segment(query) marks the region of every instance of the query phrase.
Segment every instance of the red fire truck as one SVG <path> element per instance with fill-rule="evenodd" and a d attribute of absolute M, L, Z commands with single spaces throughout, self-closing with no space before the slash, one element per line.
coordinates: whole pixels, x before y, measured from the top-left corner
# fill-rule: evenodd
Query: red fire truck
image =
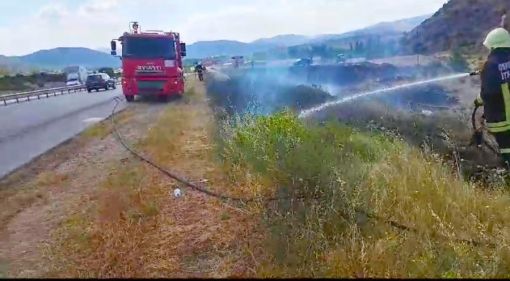
<path fill-rule="evenodd" d="M 136 95 L 148 95 L 157 96 L 164 100 L 171 96 L 182 96 L 184 92 L 184 88 L 183 57 L 186 56 L 186 44 L 181 42 L 179 33 L 173 32 L 166 32 L 155 30 L 149 30 L 142 32 L 137 22 L 132 22 L 130 25 L 130 32 L 126 32 L 118 39 L 111 40 L 111 54 L 117 56 L 116 40 L 120 42 L 122 46 L 122 53 L 120 57 L 122 61 L 122 89 L 127 101 L 130 102 L 134 101 Z"/>

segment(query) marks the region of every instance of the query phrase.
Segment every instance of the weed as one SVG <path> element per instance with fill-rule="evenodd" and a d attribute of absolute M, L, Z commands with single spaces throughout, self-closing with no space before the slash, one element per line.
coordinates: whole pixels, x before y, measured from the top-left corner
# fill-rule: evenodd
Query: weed
<path fill-rule="evenodd" d="M 221 215 L 220 219 L 223 220 L 229 220 L 231 217 L 228 212 L 223 212 Z"/>
<path fill-rule="evenodd" d="M 224 136 L 226 144 L 222 144 L 224 159 L 238 175 L 256 173 L 270 186 L 276 186 L 273 192 L 280 195 L 304 195 L 309 200 L 283 200 L 267 205 L 263 213 L 267 234 L 264 250 L 267 262 L 260 263 L 257 269 L 257 276 L 268 277 L 501 277 L 510 275 L 507 269 L 510 238 L 505 230 L 510 226 L 507 212 L 510 196 L 502 190 L 483 191 L 460 179 L 439 157 L 425 154 L 394 137 L 377 133 L 361 133 L 336 122 L 303 124 L 290 113 L 283 112 L 272 116 L 255 118 L 235 126 L 231 133 Z M 385 220 L 395 221 L 415 229 L 407 232 L 391 226 Z M 463 241 L 477 240 L 481 245 L 473 245 Z"/>
<path fill-rule="evenodd" d="M 68 179 L 68 175 L 66 174 L 58 174 L 54 172 L 44 172 L 40 174 L 39 174 L 36 181 L 36 185 L 39 186 L 53 186 L 59 184 L 61 184 Z"/>
<path fill-rule="evenodd" d="M 97 138 L 102 139 L 112 133 L 112 126 L 110 117 L 98 123 L 93 125 L 80 134 L 89 139 L 95 139 Z M 116 114 L 115 119 L 117 126 L 121 126 L 127 122 L 132 117 L 133 111 L 123 111 Z"/>

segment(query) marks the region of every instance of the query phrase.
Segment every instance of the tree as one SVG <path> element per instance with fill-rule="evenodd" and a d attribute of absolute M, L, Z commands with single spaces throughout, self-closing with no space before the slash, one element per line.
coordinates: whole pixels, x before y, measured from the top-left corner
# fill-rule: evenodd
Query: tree
<path fill-rule="evenodd" d="M 452 69 L 459 72 L 464 72 L 468 70 L 469 68 L 468 62 L 467 61 L 458 50 L 454 50 L 449 60 L 449 64 Z"/>
<path fill-rule="evenodd" d="M 267 60 L 267 52 L 257 52 L 253 54 L 253 59 L 256 60 Z"/>
<path fill-rule="evenodd" d="M 421 54 L 425 53 L 427 49 L 423 43 L 419 42 L 415 44 L 414 44 L 413 48 L 413 52 L 416 54 Z"/>
<path fill-rule="evenodd" d="M 115 77 L 115 73 L 113 69 L 114 68 L 108 67 L 103 67 L 98 70 L 98 72 L 102 73 L 106 73 L 107 74 L 111 77 Z"/>
<path fill-rule="evenodd" d="M 0 69 L 0 77 L 3 77 L 9 75 L 9 71 L 7 69 L 1 68 Z"/>
<path fill-rule="evenodd" d="M 361 41 L 356 41 L 356 46 L 355 48 L 356 52 L 363 52 L 365 49 L 364 43 Z"/>

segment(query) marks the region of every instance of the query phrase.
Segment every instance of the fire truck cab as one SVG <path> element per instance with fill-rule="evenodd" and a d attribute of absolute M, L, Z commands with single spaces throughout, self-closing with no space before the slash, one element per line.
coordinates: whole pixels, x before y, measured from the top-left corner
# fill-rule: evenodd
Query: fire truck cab
<path fill-rule="evenodd" d="M 126 32 L 120 37 L 111 41 L 111 54 L 117 57 L 117 51 L 116 40 L 121 43 L 122 49 L 120 57 L 122 61 L 122 88 L 124 96 L 128 102 L 134 101 L 136 95 L 144 95 L 157 96 L 165 100 L 172 96 L 182 96 L 184 92 L 184 86 L 183 57 L 186 56 L 186 45 L 180 41 L 180 37 L 179 33 L 173 32 L 167 32 L 156 30 L 149 30 L 145 32 L 141 32 L 137 22 L 132 22 L 130 32 Z"/>

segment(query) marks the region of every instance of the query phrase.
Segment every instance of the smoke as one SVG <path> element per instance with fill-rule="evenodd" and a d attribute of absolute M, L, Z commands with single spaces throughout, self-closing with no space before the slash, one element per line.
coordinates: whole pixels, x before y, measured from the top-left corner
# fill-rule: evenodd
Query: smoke
<path fill-rule="evenodd" d="M 323 70 L 327 67 L 318 67 L 309 75 L 303 69 L 281 68 L 268 68 L 227 71 L 223 73 L 210 73 L 207 79 L 208 94 L 217 113 L 225 111 L 226 115 L 219 114 L 217 118 L 231 120 L 232 115 L 243 114 L 269 114 L 289 107 L 302 115 L 313 116 L 312 123 L 335 119 L 361 130 L 384 132 L 400 136 L 411 144 L 422 147 L 445 156 L 446 160 L 453 161 L 450 156 L 456 153 L 462 160 L 462 169 L 465 176 L 470 177 L 479 174 L 479 165 L 497 166 L 499 159 L 491 152 L 486 149 L 479 149 L 471 145 L 472 130 L 469 123 L 471 111 L 460 105 L 458 97 L 451 94 L 440 81 L 459 79 L 469 74 L 454 74 L 395 86 L 395 81 L 399 81 L 403 71 L 379 72 L 388 76 L 373 76 L 377 71 L 367 68 L 361 73 L 353 71 L 342 77 L 336 76 L 341 70 L 334 74 Z M 373 79 L 377 81 L 366 91 L 352 91 L 353 87 L 364 88 Z M 418 71 L 403 80 L 424 76 Z M 383 89 L 375 90 L 371 87 L 379 87 L 388 84 Z"/>
<path fill-rule="evenodd" d="M 395 91 L 395 94 L 384 98 L 380 100 L 395 107 L 412 109 L 418 104 L 425 104 L 435 106 L 448 106 L 457 102 L 448 98 L 439 87 L 418 87 L 406 92 L 406 86 L 395 87 L 395 83 L 401 84 L 402 81 L 411 81 L 438 73 L 438 71 L 432 72 L 427 69 L 398 68 L 390 64 L 381 64 L 363 63 L 354 65 L 316 65 L 305 67 L 258 67 L 246 69 L 225 69 L 221 71 L 213 71 L 207 80 L 208 92 L 216 106 L 222 107 L 230 114 L 244 114 L 263 115 L 270 114 L 285 108 L 290 108 L 305 115 L 317 112 L 324 108 L 367 95 L 374 95 L 380 92 Z M 422 85 L 421 81 L 409 84 L 414 87 Z M 384 87 L 383 91 L 375 91 L 371 89 Z M 437 78 L 426 80 L 433 83 Z"/>
<path fill-rule="evenodd" d="M 306 77 L 292 72 L 291 68 L 279 67 L 272 68 L 258 68 L 243 70 L 229 70 L 222 73 L 213 73 L 212 79 L 207 79 L 207 84 L 208 92 L 211 97 L 214 104 L 225 109 L 230 114 L 244 114 L 263 115 L 270 114 L 285 108 L 290 108 L 297 111 L 329 101 L 334 97 L 323 89 L 321 85 L 310 83 Z"/>

